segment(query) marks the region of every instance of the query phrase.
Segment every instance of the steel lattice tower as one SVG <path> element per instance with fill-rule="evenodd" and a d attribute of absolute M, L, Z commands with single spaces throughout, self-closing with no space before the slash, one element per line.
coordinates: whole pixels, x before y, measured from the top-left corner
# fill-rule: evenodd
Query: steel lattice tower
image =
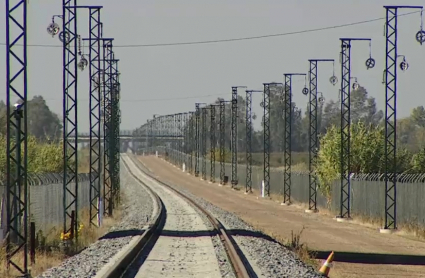
<path fill-rule="evenodd" d="M 27 162 L 27 89 L 27 14 L 27 1 L 14 1 L 6 0 L 6 101 L 7 111 L 6 134 L 7 145 L 6 150 L 6 230 L 5 228 L 6 242 L 5 244 L 7 269 L 9 270 L 11 266 L 25 277 L 29 276 L 28 269 L 28 211 Z M 12 103 L 13 98 L 18 98 L 18 103 Z M 15 140 L 12 140 L 12 133 L 16 134 Z M 23 256 L 23 260 L 18 259 L 18 256 Z M 16 35 L 16 26 L 19 30 Z M 18 43 L 23 46 L 17 46 Z M 15 107 L 12 111 L 13 104 Z"/>
<path fill-rule="evenodd" d="M 111 169 L 112 179 L 112 194 L 114 209 L 119 203 L 120 186 L 119 167 L 119 137 L 120 115 L 120 110 L 119 105 L 120 95 L 119 73 L 118 68 L 118 62 L 113 53 L 113 60 L 111 70 L 111 74 L 112 78 L 111 83 L 111 132 L 111 156 L 110 154 L 111 161 L 110 165 Z"/>
<path fill-rule="evenodd" d="M 62 28 L 63 40 L 63 130 L 63 165 L 64 169 L 63 178 L 63 214 L 64 216 L 63 229 L 64 234 L 70 232 L 71 236 L 78 236 L 77 230 L 78 216 L 78 184 L 78 162 L 77 147 L 78 143 L 77 90 L 77 68 L 78 64 L 77 57 L 78 53 L 77 48 L 77 13 L 76 0 L 62 0 L 62 14 L 63 24 Z M 72 216 L 72 211 L 75 211 L 74 216 Z M 74 226 L 74 230 L 70 229 Z"/>
<path fill-rule="evenodd" d="M 196 142 L 194 136 L 194 126 L 195 122 L 194 117 L 194 112 L 190 112 L 189 117 L 189 140 L 190 148 L 189 165 L 190 173 L 193 173 L 193 158 L 194 144 L 196 149 Z M 195 140 L 195 145 L 194 143 Z"/>
<path fill-rule="evenodd" d="M 423 6 L 383 6 L 386 10 L 386 22 L 385 26 L 386 48 L 385 85 L 386 104 L 385 113 L 385 171 L 384 175 L 385 185 L 385 219 L 384 229 L 397 229 L 397 217 L 396 219 L 397 198 L 396 190 L 397 184 L 397 146 L 396 142 L 397 134 L 396 118 L 397 96 L 397 58 L 399 57 L 397 47 L 398 37 L 397 31 L 398 19 L 397 15 L 399 9 L 418 9 L 422 10 Z"/>
<path fill-rule="evenodd" d="M 238 184 L 237 169 L 237 128 L 238 106 L 237 104 L 238 100 L 237 87 L 232 87 L 231 111 L 232 112 L 231 121 L 231 157 L 232 161 L 231 168 L 232 173 L 231 174 L 231 186 L 233 187 Z"/>
<path fill-rule="evenodd" d="M 370 39 L 356 38 L 355 39 L 349 38 L 341 38 L 341 113 L 341 145 L 340 162 L 341 166 L 340 170 L 341 176 L 341 189 L 340 210 L 340 214 L 338 218 L 350 218 L 350 193 L 351 189 L 350 178 L 351 163 L 350 150 L 351 124 L 351 97 L 350 99 L 351 92 L 351 41 L 370 41 Z"/>
<path fill-rule="evenodd" d="M 223 186 L 226 183 L 225 180 L 225 134 L 226 130 L 225 125 L 226 125 L 225 118 L 226 120 L 225 113 L 225 108 L 226 103 L 231 103 L 232 101 L 219 100 L 219 112 L 220 110 L 219 118 L 220 138 L 220 182 Z"/>
<path fill-rule="evenodd" d="M 232 163 L 231 167 L 232 171 L 231 182 L 232 187 L 236 186 L 238 183 L 237 167 L 238 165 L 237 160 L 237 156 L 238 152 L 237 147 L 238 143 L 237 138 L 238 125 L 237 127 L 238 111 L 238 94 L 237 89 L 240 88 L 247 88 L 244 86 L 234 86 L 232 88 L 231 111 L 232 114 L 231 119 L 231 143 Z"/>
<path fill-rule="evenodd" d="M 174 137 L 176 133 L 176 129 L 175 127 L 176 121 L 174 113 L 173 115 L 171 115 L 171 149 L 172 153 L 171 158 L 172 159 L 171 161 L 174 165 L 175 163 L 175 155 L 176 157 L 175 148 L 175 142 Z"/>
<path fill-rule="evenodd" d="M 220 163 L 220 184 L 224 185 L 225 171 L 225 167 L 224 163 L 225 157 L 225 102 L 224 100 L 220 100 L 219 107 L 219 127 L 220 131 L 219 135 L 220 145 L 219 143 L 220 151 L 219 155 Z"/>
<path fill-rule="evenodd" d="M 351 88 L 350 84 L 351 78 L 351 40 L 341 40 L 341 66 L 342 64 L 341 72 L 342 76 L 341 81 L 341 152 L 340 156 L 341 168 L 340 172 L 341 174 L 341 192 L 340 215 L 341 218 L 350 218 L 350 170 L 350 134 L 351 136 L 350 127 L 351 118 L 350 111 L 350 94 Z"/>
<path fill-rule="evenodd" d="M 199 152 L 200 148 L 200 132 L 199 128 L 200 114 L 200 103 L 196 103 L 195 106 L 196 109 L 195 114 L 195 176 L 198 177 L 199 175 L 199 164 L 200 156 Z"/>
<path fill-rule="evenodd" d="M 103 166 L 104 182 L 103 187 L 104 213 L 111 217 L 113 208 L 112 203 L 112 187 L 110 163 L 111 133 L 111 125 L 112 99 L 111 101 L 112 77 L 113 49 L 112 39 L 108 40 L 104 39 L 103 50 L 103 59 L 105 72 L 104 93 L 103 97 L 104 125 L 104 137 Z"/>
<path fill-rule="evenodd" d="M 210 179 L 211 183 L 215 183 L 215 156 L 216 136 L 216 123 L 215 119 L 216 115 L 215 110 L 216 105 L 210 105 L 210 112 L 211 110 L 210 119 Z"/>
<path fill-rule="evenodd" d="M 186 119 L 186 113 L 181 113 L 180 133 L 180 139 L 181 157 L 181 161 L 180 166 L 183 167 L 183 162 L 185 165 L 185 160 L 186 146 L 185 142 L 187 130 L 185 129 L 186 123 L 185 125 Z"/>
<path fill-rule="evenodd" d="M 245 192 L 248 193 L 252 192 L 252 91 L 247 90 L 246 93 L 246 173 Z"/>
<path fill-rule="evenodd" d="M 264 83 L 263 102 L 262 101 L 263 113 L 263 122 L 264 156 L 263 174 L 265 195 L 270 197 L 270 91 L 271 87 L 275 87 L 283 84 L 279 83 Z"/>
<path fill-rule="evenodd" d="M 308 212 L 317 212 L 317 195 L 318 181 L 315 169 L 316 168 L 318 149 L 319 149 L 318 128 L 318 115 L 317 110 L 318 106 L 317 91 L 318 63 L 321 62 L 334 62 L 334 59 L 310 59 L 309 62 L 309 207 Z"/>
<path fill-rule="evenodd" d="M 246 133 L 246 174 L 245 189 L 245 193 L 251 193 L 252 191 L 252 94 L 253 90 L 246 90 L 246 105 L 245 109 L 246 115 L 245 113 Z"/>
<path fill-rule="evenodd" d="M 206 174 L 206 163 L 207 143 L 207 108 L 203 108 L 201 109 L 202 113 L 202 179 L 205 180 L 207 179 Z"/>
<path fill-rule="evenodd" d="M 178 144 L 177 140 L 178 136 L 178 114 L 174 114 L 173 117 L 173 140 L 172 138 L 173 146 L 173 163 L 176 165 L 178 165 Z"/>
<path fill-rule="evenodd" d="M 89 223 L 90 225 L 99 226 L 101 225 L 99 216 L 101 184 L 101 143 L 100 139 L 101 127 L 101 84 L 102 80 L 101 73 L 105 69 L 101 69 L 101 58 L 100 56 L 101 52 L 100 41 L 102 34 L 102 24 L 100 20 L 101 8 L 103 7 L 89 8 L 89 38 L 87 39 L 89 43 L 89 75 L 90 97 L 89 101 L 90 115 L 89 119 L 90 123 L 90 168 L 89 172 L 90 180 L 90 207 L 89 212 L 90 216 Z"/>
<path fill-rule="evenodd" d="M 384 229 L 397 229 L 396 214 L 396 195 L 397 175 L 396 144 L 397 132 L 396 128 L 397 80 L 397 66 L 396 61 L 398 53 L 397 52 L 397 17 L 398 7 L 386 7 L 386 28 L 385 32 L 386 38 L 386 59 L 385 82 L 386 105 L 385 112 L 385 171 L 384 175 L 385 187 L 385 220 Z"/>
<path fill-rule="evenodd" d="M 182 125 L 183 119 L 183 113 L 179 113 L 178 115 L 177 113 L 177 118 L 178 126 L 177 124 L 178 130 L 178 137 L 176 138 L 178 146 L 178 159 L 179 167 L 182 167 L 183 161 L 183 152 L 182 137 L 182 133 L 183 123 Z"/>
<path fill-rule="evenodd" d="M 292 76 L 297 75 L 305 76 L 305 74 L 299 73 L 292 73 L 288 74 L 284 74 L 285 85 L 284 86 L 284 133 L 284 161 L 285 165 L 284 174 L 284 199 L 283 203 L 289 205 L 291 202 L 290 198 L 291 196 L 291 160 L 292 146 L 291 142 L 292 132 L 292 116 L 293 112 L 292 101 Z"/>
<path fill-rule="evenodd" d="M 176 113 L 175 116 L 175 139 L 174 137 L 176 152 L 176 165 L 178 166 L 180 163 L 180 140 L 179 142 L 180 134 L 180 114 L 182 113 Z"/>

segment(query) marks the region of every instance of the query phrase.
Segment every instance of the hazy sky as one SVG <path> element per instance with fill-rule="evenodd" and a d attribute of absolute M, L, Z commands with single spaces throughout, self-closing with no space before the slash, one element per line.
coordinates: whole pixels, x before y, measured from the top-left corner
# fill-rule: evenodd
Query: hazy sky
<path fill-rule="evenodd" d="M 369 55 L 368 42 L 354 42 L 352 50 L 352 73 L 377 101 L 380 108 L 384 108 L 385 94 L 382 78 L 385 60 L 384 20 L 334 29 L 268 38 L 231 42 L 174 46 L 122 47 L 128 45 L 134 45 L 228 39 L 299 31 L 351 23 L 385 17 L 384 5 L 406 4 L 411 5 L 424 5 L 424 1 L 339 0 L 243 1 L 167 0 L 157 1 L 124 0 L 80 1 L 77 5 L 104 5 L 101 18 L 104 25 L 104 37 L 114 37 L 115 52 L 120 61 L 122 92 L 121 102 L 122 118 L 122 129 L 133 129 L 144 123 L 155 114 L 168 114 L 194 110 L 194 102 L 211 102 L 218 97 L 231 98 L 231 86 L 244 85 L 252 89 L 261 89 L 264 82 L 283 82 L 283 73 L 308 71 L 308 59 L 321 58 L 336 59 L 335 68 L 336 74 L 340 80 L 339 54 L 341 37 L 359 37 L 372 38 L 372 54 L 378 64 L 374 69 L 366 70 L 364 63 Z M 410 66 L 408 71 L 399 75 L 398 98 L 398 117 L 407 116 L 413 107 L 424 104 L 425 45 L 421 46 L 414 38 L 420 27 L 420 12 L 399 18 L 399 54 L 405 54 Z M 42 95 L 55 113 L 62 114 L 62 48 L 29 47 L 29 96 Z M 47 35 L 46 28 L 53 14 L 61 14 L 61 0 L 31 0 L 29 7 L 29 44 L 61 45 L 58 39 Z M 88 70 L 79 73 L 79 131 L 89 131 L 88 117 Z M 326 99 L 337 99 L 339 85 L 333 87 L 328 80 L 332 73 L 332 63 L 319 65 L 319 79 L 318 90 L 324 93 Z M 304 83 L 303 77 L 294 77 L 294 100 L 300 108 L 305 108 L 307 100 L 301 93 Z M 84 37 L 88 36 L 88 12 L 81 9 L 78 15 L 79 33 Z M 0 87 L 5 88 L 5 54 L 0 56 Z M 4 54 L 5 28 L 0 30 L 0 47 Z M 254 99 L 255 111 L 260 112 L 260 93 Z M 5 4 L 0 7 L 0 22 L 5 22 Z M 400 14 L 411 12 L 413 10 L 400 10 Z M 0 98 L 5 99 L 5 93 Z"/>

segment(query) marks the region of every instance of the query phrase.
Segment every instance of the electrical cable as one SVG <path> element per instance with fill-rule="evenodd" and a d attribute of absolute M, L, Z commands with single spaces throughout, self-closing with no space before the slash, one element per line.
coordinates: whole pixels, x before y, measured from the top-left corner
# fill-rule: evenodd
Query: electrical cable
<path fill-rule="evenodd" d="M 208 40 L 202 41 L 180 42 L 163 43 L 145 44 L 136 44 L 118 45 L 114 45 L 114 48 L 130 48 L 153 47 L 173 46 L 190 45 L 208 44 L 217 43 L 221 43 L 230 42 L 251 40 L 285 36 L 309 33 L 322 31 L 347 27 L 369 23 L 378 21 L 386 19 L 384 17 L 367 20 L 349 23 L 318 28 L 308 29 L 297 31 L 256 36 L 235 38 L 226 39 Z M 40 47 L 49 48 L 64 47 L 61 45 L 32 44 L 31 44 L 27 44 L 28 47 Z M 414 11 L 412 12 L 406 13 L 398 15 L 397 17 L 405 16 L 421 12 L 419 11 Z M 0 45 L 6 45 L 6 43 L 0 43 Z"/>

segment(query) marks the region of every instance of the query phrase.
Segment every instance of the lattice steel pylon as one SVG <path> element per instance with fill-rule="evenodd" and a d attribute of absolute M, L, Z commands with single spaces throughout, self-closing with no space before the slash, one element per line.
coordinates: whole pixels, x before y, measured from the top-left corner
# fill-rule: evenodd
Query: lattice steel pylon
<path fill-rule="evenodd" d="M 252 93 L 255 92 L 260 92 L 262 93 L 264 91 L 254 90 L 246 90 L 246 107 L 245 111 L 246 113 L 245 117 L 246 127 L 246 176 L 245 189 L 245 193 L 251 193 L 252 191 L 252 135 L 253 131 L 252 120 Z"/>
<path fill-rule="evenodd" d="M 220 166 L 220 184 L 224 185 L 225 171 L 225 167 L 224 163 L 225 157 L 225 102 L 224 100 L 220 100 L 219 105 L 219 130 L 220 128 L 219 137 L 219 146 L 220 150 L 219 154 Z"/>
<path fill-rule="evenodd" d="M 7 269 L 9 272 L 11 266 L 24 277 L 28 277 L 28 212 L 27 163 L 27 71 L 27 1 L 23 0 L 18 1 L 6 0 L 6 94 L 7 117 L 6 130 L 6 138 L 7 142 L 6 151 L 6 227 L 5 231 L 6 241 L 6 259 Z M 15 103 L 11 103 L 15 97 L 19 100 Z M 12 140 L 12 133 L 16 134 L 15 140 Z M 13 104 L 15 107 L 12 111 Z M 17 46 L 18 43 L 22 45 Z"/>
<path fill-rule="evenodd" d="M 70 233 L 77 238 L 78 220 L 78 161 L 78 131 L 77 102 L 78 91 L 77 80 L 77 68 L 78 64 L 77 57 L 78 53 L 77 48 L 77 13 L 76 0 L 62 0 L 62 15 L 63 23 L 62 30 L 63 52 L 63 150 L 64 154 L 63 159 L 63 213 L 64 217 L 63 228 L 64 233 Z M 71 214 L 74 210 L 74 215 Z M 71 229 L 73 226 L 74 230 Z"/>
<path fill-rule="evenodd" d="M 237 167 L 238 165 L 237 160 L 237 156 L 238 152 L 237 147 L 238 143 L 237 138 L 238 124 L 237 126 L 238 112 L 238 88 L 247 88 L 244 86 L 234 86 L 232 87 L 231 110 L 232 115 L 231 118 L 231 146 L 232 160 L 231 169 L 232 173 L 231 174 L 231 183 L 232 187 L 236 186 L 238 183 Z"/>
<path fill-rule="evenodd" d="M 350 84 L 351 78 L 351 40 L 341 40 L 341 63 L 342 67 L 341 72 L 342 77 L 341 81 L 341 146 L 340 161 L 341 167 L 340 171 L 341 175 L 341 189 L 340 212 L 340 218 L 350 218 L 350 152 L 350 134 L 351 136 L 350 127 L 351 120 L 350 109 L 350 94 L 351 88 Z"/>
<path fill-rule="evenodd" d="M 224 185 L 226 183 L 225 178 L 225 134 L 226 130 L 225 125 L 226 125 L 225 118 L 225 107 L 226 103 L 230 103 L 232 101 L 226 101 L 222 99 L 220 99 L 219 104 L 219 124 L 220 134 L 219 143 L 220 151 L 219 155 L 220 163 L 220 184 Z"/>
<path fill-rule="evenodd" d="M 111 130 L 110 136 L 111 136 L 110 143 L 111 141 L 110 154 L 110 173 L 111 173 L 113 208 L 117 207 L 120 201 L 119 197 L 120 195 L 120 188 L 119 165 L 120 158 L 119 153 L 119 138 L 120 116 L 120 109 L 119 105 L 120 95 L 120 88 L 119 77 L 118 64 L 119 60 L 115 59 L 115 55 L 112 54 L 113 59 L 111 67 Z"/>
<path fill-rule="evenodd" d="M 245 192 L 247 193 L 251 193 L 252 191 L 252 90 L 246 90 L 246 113 L 245 117 L 246 127 L 246 173 Z"/>
<path fill-rule="evenodd" d="M 350 199 L 351 185 L 350 181 L 351 161 L 350 153 L 351 139 L 351 71 L 351 41 L 371 41 L 370 39 L 364 38 L 341 38 L 341 113 L 341 127 L 340 125 L 341 135 L 340 170 L 341 180 L 340 211 L 339 219 L 350 219 Z"/>
<path fill-rule="evenodd" d="M 296 75 L 300 76 L 304 76 L 307 74 L 299 73 L 290 73 L 288 74 L 284 74 L 284 82 L 285 80 L 283 100 L 284 104 L 284 166 L 285 164 L 284 173 L 284 199 L 283 203 L 287 205 L 291 204 L 291 171 L 292 137 L 292 116 L 293 112 L 292 101 L 292 76 Z"/>
<path fill-rule="evenodd" d="M 178 165 L 178 143 L 176 139 L 178 135 L 178 114 L 174 114 L 173 117 L 173 140 L 172 138 L 173 146 L 173 163 L 176 165 Z"/>
<path fill-rule="evenodd" d="M 112 39 L 103 39 L 103 66 L 105 70 L 104 92 L 103 96 L 104 126 L 104 134 L 103 138 L 104 142 L 103 161 L 103 176 L 104 174 L 103 183 L 104 181 L 103 187 L 104 213 L 109 216 L 112 216 L 113 207 L 112 202 L 113 202 L 112 195 L 111 167 L 110 163 L 111 159 L 110 155 L 111 143 L 111 136 L 112 128 L 111 124 L 112 108 L 111 92 L 112 88 L 112 78 L 113 48 Z"/>
<path fill-rule="evenodd" d="M 190 128 L 190 112 L 185 112 L 187 113 L 184 113 L 184 151 L 185 171 L 186 171 L 190 172 L 190 168 L 189 164 L 190 164 L 189 158 L 190 144 L 191 143 L 190 136 L 190 132 L 189 134 Z"/>
<path fill-rule="evenodd" d="M 196 103 L 195 106 L 195 151 L 195 177 L 197 177 L 199 176 L 199 172 L 200 148 L 200 132 L 199 128 L 200 114 L 200 103 Z"/>
<path fill-rule="evenodd" d="M 89 111 L 90 135 L 90 140 L 89 144 L 90 148 L 89 154 L 90 166 L 89 172 L 90 182 L 90 191 L 89 196 L 90 202 L 89 215 L 90 213 L 89 224 L 95 226 L 101 226 L 99 212 L 101 200 L 101 142 L 100 138 L 101 128 L 101 87 L 102 81 L 101 73 L 105 70 L 101 68 L 101 52 L 100 41 L 102 34 L 102 24 L 100 20 L 101 8 L 103 7 L 95 7 L 93 8 L 89 8 L 89 39 L 82 39 L 89 41 L 89 84 L 90 88 Z"/>
<path fill-rule="evenodd" d="M 205 107 L 203 108 L 201 108 L 202 114 L 202 179 L 205 180 L 207 179 L 206 166 L 207 143 L 207 108 Z"/>
<path fill-rule="evenodd" d="M 194 126 L 195 122 L 194 117 L 194 112 L 190 111 L 192 112 L 189 112 L 189 124 L 188 122 L 189 128 L 189 143 L 190 147 L 189 164 L 190 173 L 193 173 L 193 157 L 194 145 L 196 146 L 196 142 L 194 143 L 195 140 L 194 135 Z"/>
<path fill-rule="evenodd" d="M 384 230 L 389 229 L 397 229 L 397 197 L 396 193 L 397 181 L 397 161 L 396 157 L 397 147 L 396 141 L 397 135 L 396 116 L 397 112 L 396 108 L 397 104 L 397 58 L 399 57 L 397 47 L 398 9 L 418 9 L 422 10 L 423 6 L 383 6 L 386 10 L 386 22 L 385 26 L 386 48 L 385 85 L 386 104 L 385 111 L 385 170 L 384 174 L 385 188 L 385 205 Z M 420 30 L 416 36 L 418 41 L 418 34 L 424 30 Z"/>
<path fill-rule="evenodd" d="M 170 115 L 170 120 L 171 138 L 170 142 L 171 150 L 171 163 L 175 163 L 175 145 L 174 147 L 175 142 L 174 142 L 173 138 L 175 134 L 175 115 L 173 114 L 174 115 Z"/>
<path fill-rule="evenodd" d="M 317 156 L 319 147 L 318 130 L 318 115 L 317 111 L 318 103 L 317 92 L 318 64 L 320 62 L 334 62 L 334 59 L 309 59 L 309 88 L 308 92 L 309 98 L 309 208 L 305 212 L 317 212 L 317 195 L 318 181 L 316 172 Z M 337 80 L 331 80 L 330 78 L 331 83 L 336 84 Z M 333 78 L 334 76 L 330 77 Z"/>
<path fill-rule="evenodd" d="M 216 142 L 216 113 L 215 109 L 217 105 L 210 105 L 210 181 L 211 183 L 215 183 L 215 154 L 216 148 L 215 150 Z"/>
<path fill-rule="evenodd" d="M 183 151 L 182 146 L 183 148 L 182 141 L 180 139 L 182 135 L 182 119 L 183 113 L 178 113 L 177 116 L 177 138 L 176 136 L 178 151 L 178 158 L 177 160 L 179 167 L 182 167 L 183 161 Z"/>
<path fill-rule="evenodd" d="M 270 195 L 270 136 L 270 89 L 274 87 L 281 86 L 284 84 L 280 83 L 264 83 L 263 102 L 260 104 L 263 108 L 263 137 L 264 143 L 263 141 L 264 146 L 263 157 L 263 172 L 264 190 L 263 195 L 269 197 Z"/>

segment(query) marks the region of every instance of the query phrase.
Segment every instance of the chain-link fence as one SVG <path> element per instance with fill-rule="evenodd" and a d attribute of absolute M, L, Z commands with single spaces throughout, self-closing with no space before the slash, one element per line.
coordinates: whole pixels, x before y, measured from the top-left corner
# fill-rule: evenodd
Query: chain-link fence
<path fill-rule="evenodd" d="M 28 175 L 29 214 L 31 223 L 35 221 L 36 231 L 43 231 L 43 233 L 48 233 L 53 226 L 60 226 L 59 231 L 62 227 L 64 214 L 63 216 L 63 174 L 58 174 L 50 173 L 48 174 L 36 174 Z M 78 174 L 78 207 L 79 211 L 89 207 L 90 203 L 89 197 L 90 189 L 89 174 Z M 6 214 L 6 186 L 0 182 L 1 214 L 1 227 L 4 231 L 6 222 L 5 220 Z M 75 185 L 71 183 L 72 192 L 75 194 Z M 70 200 L 71 196 L 67 192 L 67 200 Z M 75 206 L 71 206 L 71 209 L 75 209 Z"/>
<path fill-rule="evenodd" d="M 352 174 L 351 179 L 351 190 L 350 195 L 351 209 L 351 213 L 355 215 L 360 215 L 376 219 L 383 219 L 385 212 L 385 183 L 383 178 L 383 174 Z M 397 180 L 397 215 L 398 223 L 425 227 L 425 202 L 422 200 L 425 195 L 425 174 L 399 174 Z M 301 203 L 309 203 L 309 174 L 302 172 L 292 172 L 291 177 L 291 199 Z M 341 185 L 339 180 L 335 180 L 330 187 L 330 196 L 327 196 L 318 189 L 317 200 L 317 204 L 318 208 L 325 208 L 330 210 L 337 215 L 340 209 Z M 283 169 L 275 168 L 271 168 L 270 175 L 270 193 L 273 194 L 283 195 Z M 261 185 L 263 178 L 263 166 L 252 166 L 252 187 L 257 193 L 261 192 Z M 246 165 L 242 164 L 238 164 L 238 179 L 240 187 L 245 187 L 246 179 Z M 169 158 L 178 157 L 177 151 L 169 148 L 157 147 L 159 154 Z M 220 181 L 220 163 L 216 161 L 215 174 L 216 183 Z M 186 170 L 190 162 L 190 156 L 184 153 L 182 157 Z M 225 163 L 225 176 L 231 176 L 231 164 Z M 207 159 L 207 180 L 210 180 L 210 161 Z M 196 158 L 193 156 L 193 165 Z M 145 153 L 152 153 L 152 149 L 151 151 Z M 202 165 L 202 157 L 200 163 Z"/>

